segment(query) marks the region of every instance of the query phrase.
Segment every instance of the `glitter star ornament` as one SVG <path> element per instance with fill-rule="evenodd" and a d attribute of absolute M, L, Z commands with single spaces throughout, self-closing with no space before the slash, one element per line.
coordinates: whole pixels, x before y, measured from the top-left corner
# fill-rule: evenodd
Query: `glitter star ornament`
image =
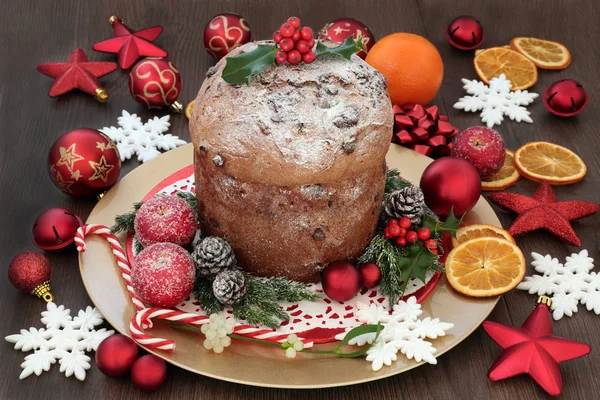
<path fill-rule="evenodd" d="M 152 43 L 160 36 L 163 30 L 162 26 L 156 26 L 135 31 L 124 25 L 122 19 L 113 15 L 109 20 L 113 28 L 114 38 L 97 43 L 93 46 L 93 50 L 100 52 L 118 54 L 118 65 L 123 69 L 128 69 L 141 57 L 167 57 L 167 52 Z"/>
<path fill-rule="evenodd" d="M 116 70 L 118 66 L 112 62 L 89 62 L 88 58 L 82 49 L 75 48 L 66 62 L 43 63 L 37 66 L 37 70 L 41 73 L 55 79 L 55 80 L 49 92 L 49 97 L 55 97 L 63 94 L 75 89 L 79 89 L 94 96 L 99 102 L 106 102 L 109 97 L 108 93 L 99 83 L 98 78 L 106 75 Z"/>
<path fill-rule="evenodd" d="M 559 367 L 559 363 L 581 357 L 590 353 L 591 349 L 590 345 L 559 337 L 553 335 L 552 322 L 549 309 L 551 301 L 548 297 L 541 296 L 535 308 L 520 328 L 489 321 L 483 322 L 483 328 L 498 345 L 504 350 L 492 366 L 488 374 L 489 380 L 496 381 L 505 379 L 522 374 L 528 374 L 550 395 L 557 396 L 561 394 L 563 385 Z"/>
<path fill-rule="evenodd" d="M 581 247 L 581 243 L 569 221 L 589 216 L 597 212 L 599 207 L 596 203 L 575 200 L 567 201 L 557 201 L 552 189 L 548 182 L 542 182 L 532 197 L 510 193 L 499 193 L 486 195 L 488 199 L 500 206 L 515 212 L 519 215 L 510 228 L 509 233 L 514 236 L 523 234 L 542 228 L 552 233 L 569 244 Z"/>

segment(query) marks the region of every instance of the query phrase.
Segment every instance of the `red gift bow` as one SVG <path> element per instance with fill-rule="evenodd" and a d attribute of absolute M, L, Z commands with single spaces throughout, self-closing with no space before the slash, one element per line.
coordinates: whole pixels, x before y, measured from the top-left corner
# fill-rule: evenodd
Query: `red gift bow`
<path fill-rule="evenodd" d="M 450 155 L 452 147 L 452 143 L 451 139 L 458 134 L 458 129 L 449 123 L 447 115 L 440 114 L 437 106 L 432 106 L 425 108 L 421 105 L 417 104 L 410 104 L 402 106 L 394 105 L 393 110 L 395 121 L 395 131 L 391 141 L 396 143 L 425 155 L 435 158 Z"/>

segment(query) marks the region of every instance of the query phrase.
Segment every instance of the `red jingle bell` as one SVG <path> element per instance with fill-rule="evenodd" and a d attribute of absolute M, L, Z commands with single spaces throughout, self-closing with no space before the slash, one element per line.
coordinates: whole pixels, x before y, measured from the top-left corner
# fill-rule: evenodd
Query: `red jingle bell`
<path fill-rule="evenodd" d="M 8 267 L 8 278 L 10 282 L 14 287 L 22 292 L 31 294 L 43 299 L 47 302 L 53 301 L 50 282 L 51 266 L 49 261 L 44 255 L 30 251 L 24 251 L 13 258 Z"/>
<path fill-rule="evenodd" d="M 147 392 L 157 391 L 164 383 L 166 379 L 167 373 L 166 363 L 160 358 L 154 355 L 145 355 L 136 360 L 131 369 L 131 381 L 140 389 Z"/>
<path fill-rule="evenodd" d="M 357 295 L 361 285 L 361 277 L 357 268 L 351 263 L 343 261 L 337 261 L 328 265 L 321 273 L 321 281 L 323 289 L 327 296 L 336 301 L 343 302 L 351 299 Z"/>
<path fill-rule="evenodd" d="M 169 61 L 163 58 L 153 58 L 144 58 L 136 64 L 132 69 L 129 75 L 129 89 L 132 96 L 135 100 L 147 109 L 160 109 L 169 107 L 176 112 L 183 112 L 183 106 L 177 101 L 181 92 L 181 76 L 179 70 Z"/>
<path fill-rule="evenodd" d="M 358 268 L 361 278 L 361 282 L 363 287 L 369 289 L 376 287 L 379 283 L 381 279 L 381 271 L 377 264 L 373 263 L 363 263 Z"/>
<path fill-rule="evenodd" d="M 63 208 L 52 208 L 40 214 L 34 222 L 32 236 L 33 242 L 38 248 L 48 251 L 53 251 L 62 249 L 73 243 L 76 232 L 79 227 L 83 225 L 82 220 L 68 210 Z"/>
<path fill-rule="evenodd" d="M 375 37 L 369 28 L 361 22 L 351 18 L 341 18 L 326 24 L 319 32 L 318 37 L 319 40 L 330 40 L 335 43 L 341 43 L 351 35 L 356 39 L 362 38 L 362 43 L 367 52 L 361 51 L 356 54 L 363 59 L 366 57 L 368 51 L 369 51 L 376 41 Z"/>
<path fill-rule="evenodd" d="M 208 53 L 212 55 L 218 61 L 234 49 L 251 41 L 252 37 L 251 29 L 247 21 L 240 15 L 233 13 L 223 13 L 215 16 L 205 25 L 204 32 L 204 45 Z"/>
<path fill-rule="evenodd" d="M 460 16 L 449 23 L 445 34 L 448 41 L 452 46 L 460 50 L 473 50 L 480 46 L 484 39 L 483 28 L 480 22 L 473 17 L 469 16 Z"/>
<path fill-rule="evenodd" d="M 587 107 L 588 101 L 588 94 L 581 84 L 571 79 L 564 79 L 551 84 L 545 91 L 543 97 L 543 102 L 546 108 L 553 114 L 562 117 L 572 117 L 582 112 Z"/>
<path fill-rule="evenodd" d="M 99 345 L 96 351 L 95 360 L 97 365 L 101 372 L 110 377 L 120 377 L 127 374 L 136 360 L 138 353 L 138 347 L 132 339 L 124 335 L 116 334 L 105 338 Z"/>

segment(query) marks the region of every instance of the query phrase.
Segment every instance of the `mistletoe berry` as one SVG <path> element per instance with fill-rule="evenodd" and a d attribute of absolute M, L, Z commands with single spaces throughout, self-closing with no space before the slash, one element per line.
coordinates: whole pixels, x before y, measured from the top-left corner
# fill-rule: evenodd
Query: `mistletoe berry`
<path fill-rule="evenodd" d="M 429 228 L 425 227 L 421 227 L 418 231 L 418 235 L 419 239 L 424 241 L 429 239 L 431 234 Z"/>
<path fill-rule="evenodd" d="M 406 217 L 402 217 L 399 221 L 400 228 L 401 227 L 405 229 L 408 229 L 412 226 L 412 222 L 410 218 Z"/>
<path fill-rule="evenodd" d="M 276 59 L 277 63 L 281 64 L 286 62 L 287 60 L 287 53 L 281 50 L 276 53 Z"/>
<path fill-rule="evenodd" d="M 303 27 L 300 31 L 300 38 L 306 41 L 309 41 L 314 38 L 312 29 L 309 27 Z"/>
<path fill-rule="evenodd" d="M 295 44 L 295 49 L 299 51 L 299 52 L 303 54 L 308 52 L 310 49 L 308 46 L 308 42 L 304 40 L 298 40 Z"/>
<path fill-rule="evenodd" d="M 301 25 L 300 19 L 298 17 L 292 16 L 288 18 L 287 23 L 293 27 L 295 29 L 299 29 Z"/>
<path fill-rule="evenodd" d="M 273 40 L 275 41 L 278 45 L 283 38 L 283 37 L 279 31 L 275 31 L 273 35 Z"/>
<path fill-rule="evenodd" d="M 292 65 L 296 65 L 300 63 L 302 61 L 302 57 L 299 51 L 295 50 L 290 50 L 292 51 L 289 51 L 287 56 L 288 60 L 288 63 Z"/>
<path fill-rule="evenodd" d="M 314 52 L 310 51 L 302 55 L 302 58 L 305 63 L 309 64 L 313 62 L 316 58 L 316 56 Z"/>
<path fill-rule="evenodd" d="M 291 51 L 294 47 L 294 42 L 289 38 L 284 38 L 279 42 L 279 46 L 281 50 L 282 51 L 287 53 L 287 52 Z"/>
<path fill-rule="evenodd" d="M 281 35 L 285 38 L 291 38 L 293 35 L 295 31 L 295 29 L 293 26 L 286 22 L 287 23 L 282 24 L 279 31 Z"/>
<path fill-rule="evenodd" d="M 411 244 L 416 242 L 418 240 L 418 236 L 417 232 L 413 231 L 409 231 L 408 233 L 407 231 L 406 238 L 407 242 L 411 243 Z"/>

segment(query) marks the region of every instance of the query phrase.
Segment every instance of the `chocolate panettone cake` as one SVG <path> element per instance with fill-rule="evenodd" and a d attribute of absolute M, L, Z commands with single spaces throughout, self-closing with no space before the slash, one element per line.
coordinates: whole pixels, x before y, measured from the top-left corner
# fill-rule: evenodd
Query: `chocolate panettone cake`
<path fill-rule="evenodd" d="M 385 181 L 385 157 L 392 133 L 393 115 L 384 77 L 357 56 L 347 59 L 327 55 L 310 64 L 290 65 L 272 65 L 264 69 L 246 85 L 229 85 L 221 76 L 227 57 L 210 69 L 198 95 L 190 122 L 190 128 L 194 146 L 195 175 L 199 214 L 204 234 L 224 237 L 231 244 L 242 267 L 257 276 L 283 276 L 296 281 L 317 282 L 323 267 L 336 260 L 352 260 L 359 256 L 374 234 L 379 216 Z M 252 50 L 257 44 L 251 43 L 232 51 L 231 56 Z"/>

